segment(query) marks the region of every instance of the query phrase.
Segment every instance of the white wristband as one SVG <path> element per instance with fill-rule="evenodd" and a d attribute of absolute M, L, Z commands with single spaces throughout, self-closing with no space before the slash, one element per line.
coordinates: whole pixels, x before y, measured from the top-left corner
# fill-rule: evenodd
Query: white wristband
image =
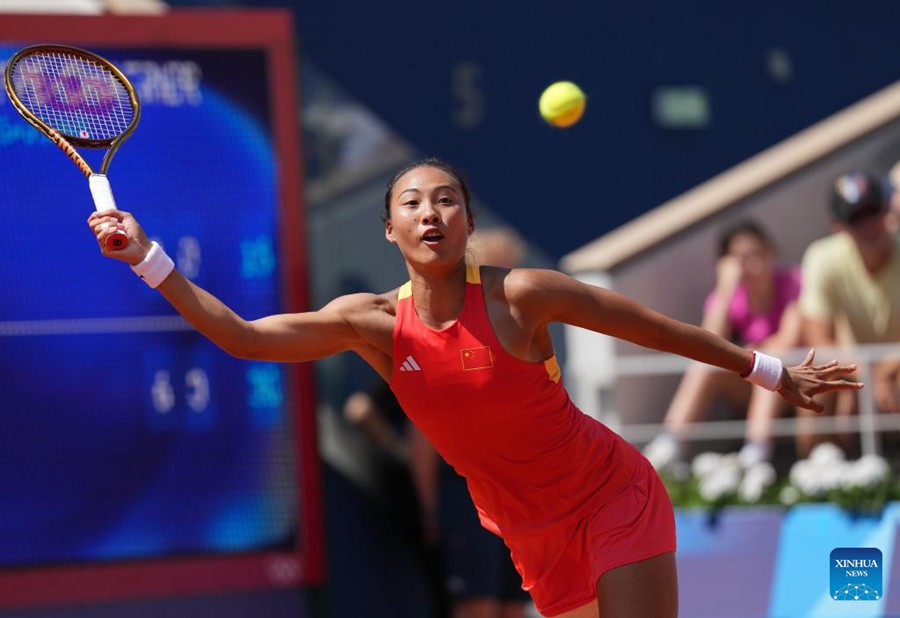
<path fill-rule="evenodd" d="M 774 357 L 755 351 L 752 369 L 744 379 L 751 383 L 762 387 L 772 391 L 777 391 L 780 387 L 781 380 L 783 369 L 782 361 L 778 358 Z"/>
<path fill-rule="evenodd" d="M 165 252 L 157 242 L 153 241 L 150 249 L 143 260 L 139 263 L 131 266 L 132 270 L 152 288 L 158 287 L 174 269 L 174 262 Z"/>

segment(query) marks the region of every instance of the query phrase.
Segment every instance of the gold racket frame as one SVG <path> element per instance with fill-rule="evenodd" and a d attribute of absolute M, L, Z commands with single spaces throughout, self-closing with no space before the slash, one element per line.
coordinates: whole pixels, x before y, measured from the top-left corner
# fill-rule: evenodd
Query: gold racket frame
<path fill-rule="evenodd" d="M 140 103 L 133 85 L 124 74 L 113 63 L 98 55 L 80 48 L 63 45 L 40 44 L 27 47 L 16 52 L 7 62 L 4 78 L 4 87 L 11 102 L 23 118 L 57 145 L 79 168 L 86 177 L 90 177 L 94 172 L 85 159 L 77 152 L 73 146 L 89 148 L 109 148 L 104 156 L 98 173 L 106 174 L 113 156 L 123 143 L 129 138 L 136 128 L 140 117 Z M 110 71 L 124 86 L 128 94 L 133 110 L 132 119 L 124 131 L 111 140 L 93 140 L 65 134 L 48 125 L 28 109 L 15 92 L 12 81 L 13 69 L 20 60 L 31 55 L 54 52 L 71 55 L 96 64 Z"/>

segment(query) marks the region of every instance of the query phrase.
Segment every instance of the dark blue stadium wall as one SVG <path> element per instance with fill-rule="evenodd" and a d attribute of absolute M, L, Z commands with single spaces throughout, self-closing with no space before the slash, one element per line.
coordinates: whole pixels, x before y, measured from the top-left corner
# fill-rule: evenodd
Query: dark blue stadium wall
<path fill-rule="evenodd" d="M 774 0 L 741 3 L 686 1 L 515 3 L 460 0 L 450 3 L 425 3 L 400 0 L 388 3 L 294 2 L 301 50 L 360 101 L 367 104 L 424 154 L 437 154 L 466 168 L 476 193 L 497 213 L 520 228 L 527 238 L 556 258 L 896 80 L 900 74 L 900 4 L 889 0 L 805 0 L 787 3 Z M 705 130 L 662 129 L 651 119 L 651 95 L 659 86 L 701 86 L 708 95 L 711 122 Z M 588 111 L 579 126 L 563 131 L 547 127 L 537 114 L 537 98 L 544 87 L 559 78 L 577 81 L 589 95 Z M 776 79 L 766 67 L 771 52 L 780 52 L 789 72 Z M 263 6 L 285 5 L 271 0 L 252 0 L 241 3 Z M 548 226 L 547 216 L 564 219 Z"/>

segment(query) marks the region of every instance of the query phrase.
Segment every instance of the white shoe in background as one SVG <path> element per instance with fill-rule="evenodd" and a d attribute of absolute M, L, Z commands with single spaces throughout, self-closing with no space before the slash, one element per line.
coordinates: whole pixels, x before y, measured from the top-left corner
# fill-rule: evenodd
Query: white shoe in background
<path fill-rule="evenodd" d="M 748 470 L 761 463 L 769 461 L 771 454 L 771 447 L 768 443 L 762 442 L 746 442 L 738 453 L 738 461 L 744 470 Z"/>

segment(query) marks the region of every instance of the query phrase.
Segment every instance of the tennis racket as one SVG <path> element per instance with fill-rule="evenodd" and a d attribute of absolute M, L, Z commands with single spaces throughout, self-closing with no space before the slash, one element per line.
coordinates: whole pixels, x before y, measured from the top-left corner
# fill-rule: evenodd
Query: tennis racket
<path fill-rule="evenodd" d="M 135 131 L 140 115 L 140 104 L 133 86 L 121 71 L 106 59 L 84 50 L 63 45 L 37 45 L 22 49 L 13 55 L 6 67 L 4 79 L 5 90 L 16 109 L 30 124 L 56 144 L 78 167 L 87 178 L 96 209 L 102 211 L 116 208 L 110 184 L 106 175 L 112 158 L 122 144 Z M 96 173 L 76 148 L 107 149 Z M 127 245 L 127 235 L 116 231 L 105 242 L 109 250 L 121 250 Z"/>

